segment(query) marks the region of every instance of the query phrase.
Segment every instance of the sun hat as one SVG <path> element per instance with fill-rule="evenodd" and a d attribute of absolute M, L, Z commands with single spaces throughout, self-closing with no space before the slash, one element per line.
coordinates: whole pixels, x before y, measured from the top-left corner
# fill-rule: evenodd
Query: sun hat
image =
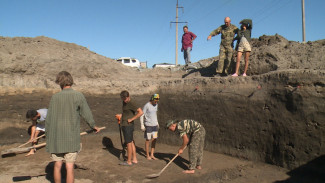
<path fill-rule="evenodd" d="M 177 122 L 177 120 L 168 120 L 166 123 L 166 127 L 167 129 L 173 124 Z"/>

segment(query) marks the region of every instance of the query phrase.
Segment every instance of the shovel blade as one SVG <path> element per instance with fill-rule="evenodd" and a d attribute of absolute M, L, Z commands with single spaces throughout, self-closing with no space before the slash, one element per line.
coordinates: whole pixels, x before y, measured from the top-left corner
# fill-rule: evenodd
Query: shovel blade
<path fill-rule="evenodd" d="M 156 178 L 160 176 L 160 174 L 151 174 L 149 175 L 148 175 L 145 177 L 151 179 Z"/>

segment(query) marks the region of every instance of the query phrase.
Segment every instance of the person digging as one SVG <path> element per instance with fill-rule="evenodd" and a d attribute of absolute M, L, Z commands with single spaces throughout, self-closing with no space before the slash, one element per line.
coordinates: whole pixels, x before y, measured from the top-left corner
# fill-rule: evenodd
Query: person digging
<path fill-rule="evenodd" d="M 194 120 L 190 119 L 185 119 L 187 120 L 168 120 L 166 123 L 166 128 L 170 130 L 171 131 L 179 133 L 180 136 L 183 140 L 183 142 L 179 150 L 178 149 L 178 154 L 182 154 L 184 149 L 188 144 L 189 148 L 189 168 L 188 170 L 184 170 L 183 173 L 191 174 L 195 173 L 195 168 L 200 170 L 201 169 L 202 169 L 201 163 L 202 165 L 205 134 L 205 130 L 203 126 L 198 122 Z"/>

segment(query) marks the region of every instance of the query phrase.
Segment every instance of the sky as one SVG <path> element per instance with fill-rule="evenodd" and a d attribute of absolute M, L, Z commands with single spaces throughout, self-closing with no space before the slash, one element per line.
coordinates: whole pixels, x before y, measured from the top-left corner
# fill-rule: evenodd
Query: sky
<path fill-rule="evenodd" d="M 31 37 L 44 36 L 58 40 L 83 46 L 96 53 L 113 59 L 121 57 L 130 57 L 137 58 L 142 62 L 146 62 L 149 68 L 158 63 L 168 63 L 175 64 L 176 32 L 176 24 L 171 22 L 176 22 L 176 8 L 177 0 L 0 0 L 0 36 L 7 37 Z M 178 21 L 183 23 L 178 23 L 178 64 L 185 65 L 181 49 L 181 40 L 184 25 L 188 26 L 190 31 L 197 35 L 191 54 L 191 61 L 196 62 L 200 60 L 213 57 L 219 54 L 220 35 L 213 37 L 210 41 L 206 41 L 211 31 L 224 24 L 224 18 L 228 16 L 231 18 L 231 23 L 239 27 L 240 20 L 248 18 L 253 20 L 252 38 L 258 38 L 263 35 L 273 35 L 278 34 L 291 41 L 302 42 L 302 0 L 178 0 Z M 325 39 L 325 0 L 305 0 L 305 23 L 306 41 Z"/>

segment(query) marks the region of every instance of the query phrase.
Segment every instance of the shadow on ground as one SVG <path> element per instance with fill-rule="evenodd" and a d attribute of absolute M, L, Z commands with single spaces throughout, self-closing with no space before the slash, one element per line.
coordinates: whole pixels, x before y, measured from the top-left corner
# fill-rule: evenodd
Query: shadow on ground
<path fill-rule="evenodd" d="M 325 155 L 323 155 L 319 157 L 297 168 L 292 170 L 287 173 L 287 174 L 291 177 L 286 180 L 281 181 L 277 181 L 274 183 L 324 183 L 325 181 Z"/>

